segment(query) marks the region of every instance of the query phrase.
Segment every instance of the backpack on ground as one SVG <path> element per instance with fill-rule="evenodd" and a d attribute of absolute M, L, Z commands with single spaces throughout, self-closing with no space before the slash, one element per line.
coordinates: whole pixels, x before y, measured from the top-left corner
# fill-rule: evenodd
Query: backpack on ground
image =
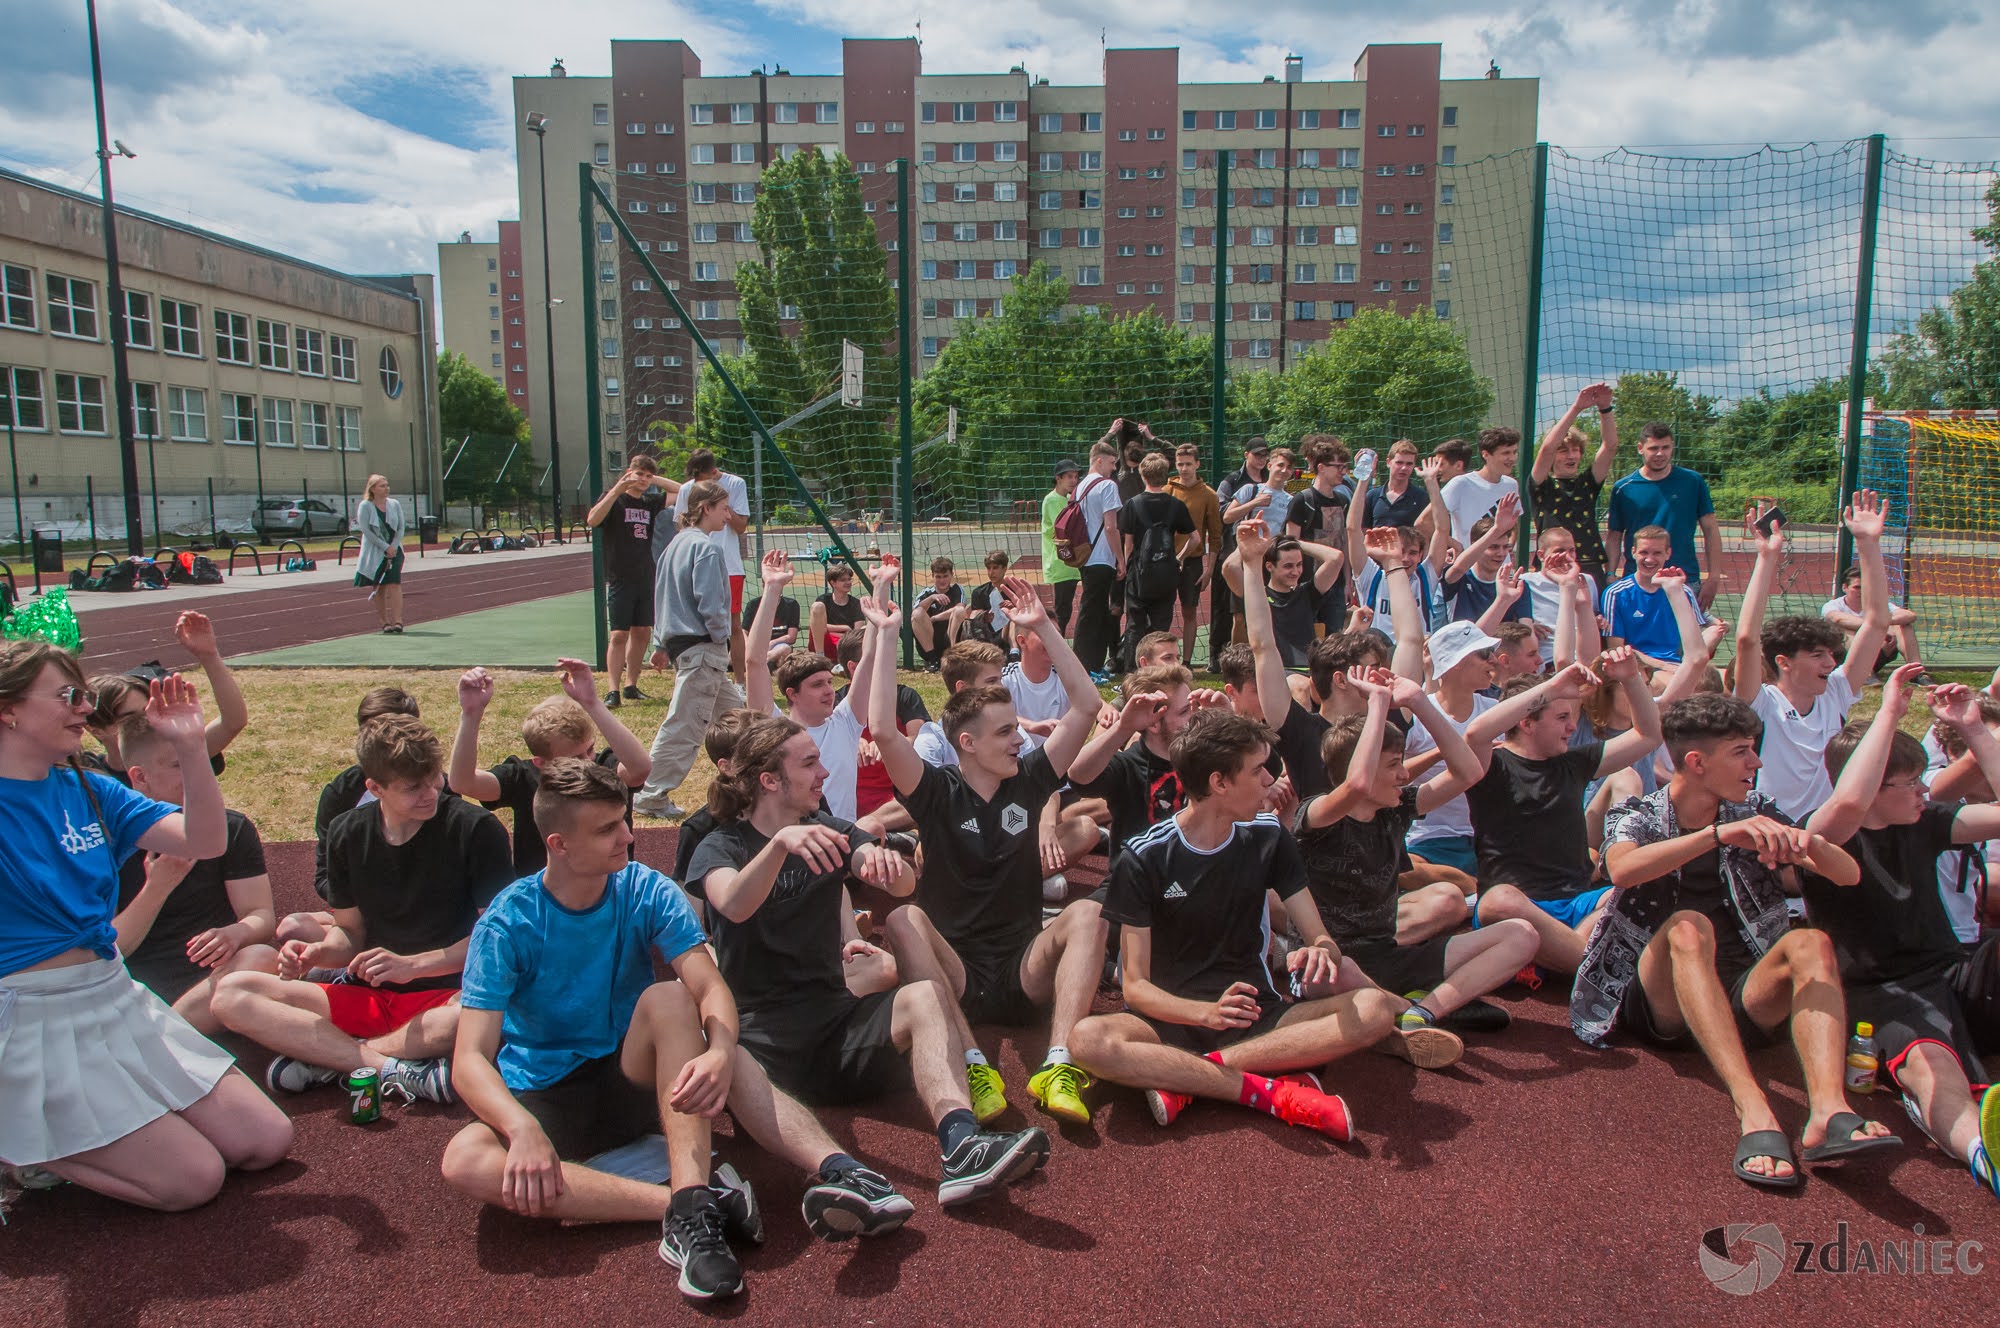
<path fill-rule="evenodd" d="M 1073 494 L 1053 523 L 1052 532 L 1058 560 L 1069 567 L 1083 567 L 1090 557 L 1095 537 L 1089 530 L 1082 504 L 1083 497 L 1097 484 L 1108 482 L 1101 476 L 1093 474 Z"/>
<path fill-rule="evenodd" d="M 1177 593 L 1180 581 L 1180 562 L 1175 552 L 1174 531 L 1170 522 L 1148 525 L 1141 535 L 1127 567 L 1127 582 L 1131 594 L 1142 600 L 1158 600 Z"/>

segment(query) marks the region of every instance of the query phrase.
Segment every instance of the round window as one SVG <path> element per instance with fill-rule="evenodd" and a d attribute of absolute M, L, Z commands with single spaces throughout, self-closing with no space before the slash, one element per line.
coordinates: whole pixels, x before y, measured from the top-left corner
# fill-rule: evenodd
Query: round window
<path fill-rule="evenodd" d="M 398 359 L 392 347 L 384 346 L 381 351 L 379 359 L 379 369 L 382 387 L 385 395 L 393 399 L 399 397 L 403 386 Z"/>

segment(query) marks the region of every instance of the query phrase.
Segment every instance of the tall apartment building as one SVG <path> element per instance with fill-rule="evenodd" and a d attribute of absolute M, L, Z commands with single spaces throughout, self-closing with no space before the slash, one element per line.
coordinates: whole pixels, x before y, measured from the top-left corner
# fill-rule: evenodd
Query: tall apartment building
<path fill-rule="evenodd" d="M 889 262 L 897 231 L 895 162 L 911 161 L 918 373 L 933 363 L 963 320 L 992 312 L 1015 275 L 1038 259 L 1062 270 L 1074 303 L 1112 313 L 1151 309 L 1201 335 L 1214 325 L 1216 258 L 1214 165 L 1225 150 L 1232 166 L 1225 342 L 1239 370 L 1283 366 L 1363 306 L 1428 307 L 1460 321 L 1473 347 L 1512 341 L 1524 317 L 1528 190 L 1497 187 L 1472 200 L 1441 178 L 1442 168 L 1528 147 L 1536 140 L 1537 79 L 1444 80 L 1436 44 L 1367 46 L 1348 80 L 1304 81 L 1298 60 L 1260 83 L 1182 83 L 1176 49 L 1106 50 L 1101 85 L 1057 86 L 1027 73 L 925 74 L 915 39 L 848 40 L 839 74 L 703 75 L 698 56 L 681 41 L 613 41 L 609 78 L 516 79 L 517 123 L 532 110 L 549 114 L 550 237 L 558 305 L 555 410 L 579 464 L 586 424 L 580 316 L 595 316 L 604 350 L 602 416 L 609 465 L 654 421 L 691 419 L 698 366 L 695 331 L 727 353 L 742 346 L 732 273 L 759 255 L 749 227 L 761 169 L 798 150 L 842 151 L 855 167 Z M 630 250 L 583 281 L 574 181 L 577 160 L 600 166 L 616 208 L 697 325 L 683 328 Z M 526 288 L 538 301 L 541 211 L 535 146 L 518 132 Z M 1467 299 L 1465 264 L 1481 231 L 1521 236 L 1521 253 Z M 526 389 L 539 425 L 548 407 L 537 320 L 528 320 Z M 1517 359 L 1480 367 L 1496 381 L 1495 418 L 1518 417 Z M 646 397 L 620 389 L 643 363 Z"/>
<path fill-rule="evenodd" d="M 500 221 L 497 241 L 474 242 L 468 232 L 438 247 L 443 347 L 459 352 L 501 386 L 516 407 L 526 413 L 529 408 L 520 221 Z"/>
<path fill-rule="evenodd" d="M 97 522 L 106 529 L 122 529 L 117 406 L 112 388 L 110 319 L 123 317 L 134 403 L 143 525 L 154 534 L 152 493 L 160 494 L 159 524 L 168 529 L 206 527 L 211 492 L 219 522 L 248 520 L 259 496 L 357 501 L 369 473 L 384 473 L 396 494 L 426 499 L 433 491 L 437 420 L 431 277 L 351 275 L 126 207 L 116 209 L 124 309 L 109 308 L 99 199 L 10 171 L 0 170 L 0 416 L 20 482 L 25 525 L 82 521 L 87 480 L 94 484 Z M 0 493 L 0 531 L 13 532 L 12 495 Z"/>

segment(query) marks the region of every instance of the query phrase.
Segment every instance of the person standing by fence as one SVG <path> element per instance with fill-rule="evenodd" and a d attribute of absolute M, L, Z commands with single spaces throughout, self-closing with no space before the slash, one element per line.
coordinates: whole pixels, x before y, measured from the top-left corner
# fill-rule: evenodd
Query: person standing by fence
<path fill-rule="evenodd" d="M 1054 596 L 1053 620 L 1059 632 L 1067 634 L 1081 575 L 1080 570 L 1063 562 L 1057 554 L 1054 529 L 1056 521 L 1068 504 L 1078 485 L 1080 468 L 1075 461 L 1065 458 L 1055 464 L 1052 489 L 1042 500 L 1041 511 L 1042 578 L 1052 589 Z"/>
<path fill-rule="evenodd" d="M 354 585 L 371 587 L 383 634 L 402 634 L 404 629 L 401 578 L 405 555 L 401 542 L 406 532 L 406 520 L 400 502 L 390 495 L 389 480 L 382 474 L 372 474 L 366 483 L 363 500 L 358 504 L 354 525 L 361 539 Z"/>
<path fill-rule="evenodd" d="M 1120 500 L 1115 475 L 1119 458 L 1117 446 L 1102 440 L 1090 449 L 1090 473 L 1078 487 L 1077 496 L 1092 544 L 1090 554 L 1082 570 L 1082 600 L 1075 632 L 1076 652 L 1094 675 L 1104 673 L 1107 655 L 1116 641 L 1117 615 L 1113 605 L 1113 594 L 1125 574 L 1125 548 L 1119 525 Z"/>
<path fill-rule="evenodd" d="M 1194 532 L 1184 539 L 1178 551 L 1181 570 L 1179 597 L 1182 613 L 1182 659 L 1189 662 L 1193 657 L 1202 586 L 1212 579 L 1222 539 L 1221 505 L 1216 492 L 1199 477 L 1200 453 L 1193 444 L 1182 443 L 1174 449 L 1175 476 L 1169 479 L 1166 491 L 1184 503 L 1194 524 Z"/>

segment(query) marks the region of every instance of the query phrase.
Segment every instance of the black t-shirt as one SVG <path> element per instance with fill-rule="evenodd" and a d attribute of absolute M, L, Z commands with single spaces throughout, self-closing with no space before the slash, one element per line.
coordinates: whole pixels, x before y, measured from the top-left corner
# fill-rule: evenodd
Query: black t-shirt
<path fill-rule="evenodd" d="M 850 594 L 845 606 L 836 602 L 831 592 L 822 592 L 814 601 L 823 608 L 828 625 L 849 629 L 863 624 L 864 616 L 859 598 Z"/>
<path fill-rule="evenodd" d="M 516 877 L 526 876 L 542 870 L 547 864 L 546 842 L 535 820 L 533 805 L 541 771 L 531 760 L 510 756 L 490 771 L 500 785 L 500 796 L 492 801 L 482 801 L 482 807 L 495 811 L 505 808 L 512 810 L 513 863 Z M 619 763 L 615 754 L 608 748 L 596 754 L 595 763 L 616 773 Z M 626 788 L 627 820 L 630 824 L 632 789 Z"/>
<path fill-rule="evenodd" d="M 599 529 L 602 535 L 606 576 L 610 581 L 649 583 L 654 575 L 655 564 L 652 554 L 653 527 L 666 505 L 665 496 L 655 491 L 639 498 L 621 496 L 614 501 Z"/>
<path fill-rule="evenodd" d="M 1306 820 L 1311 798 L 1302 798 L 1295 815 L 1296 838 L 1314 900 L 1326 928 L 1340 946 L 1395 944 L 1399 887 L 1406 835 L 1417 817 L 1418 784 L 1404 787 L 1398 806 L 1379 810 L 1372 820 L 1344 818 L 1325 827 L 1311 828 Z"/>
<path fill-rule="evenodd" d="M 1603 565 L 1606 560 L 1606 552 L 1596 515 L 1597 502 L 1602 485 L 1589 466 L 1584 466 L 1576 476 L 1567 478 L 1552 475 L 1533 485 L 1532 492 L 1537 537 L 1550 528 L 1567 528 L 1574 537 L 1579 562 Z"/>
<path fill-rule="evenodd" d="M 1413 483 L 1398 498 L 1390 499 L 1386 486 L 1378 486 L 1369 492 L 1365 522 L 1368 527 L 1414 527 L 1428 505 L 1428 495 L 1422 485 Z"/>
<path fill-rule="evenodd" d="M 915 789 L 901 799 L 915 823 L 924 849 L 924 863 L 915 900 L 962 958 L 975 961 L 1005 958 L 1033 939 L 1041 927 L 1042 873 L 1037 825 L 1041 809 L 1062 783 L 1042 747 L 1022 755 L 1017 772 L 1001 782 L 991 799 L 981 799 L 957 768 L 926 765 Z"/>
<path fill-rule="evenodd" d="M 1263 482 L 1248 473 L 1247 468 L 1239 467 L 1224 477 L 1215 488 L 1223 510 L 1228 507 L 1228 496 L 1233 495 L 1246 484 Z M 1224 522 L 1222 556 L 1236 547 L 1236 531 L 1234 523 Z"/>
<path fill-rule="evenodd" d="M 1292 496 L 1285 520 L 1287 526 L 1296 524 L 1300 530 L 1299 538 L 1312 542 L 1337 548 L 1345 548 L 1347 515 L 1351 500 L 1351 491 L 1348 485 L 1337 485 L 1332 496 L 1322 495 L 1314 484 Z"/>
<path fill-rule="evenodd" d="M 1582 796 L 1603 760 L 1605 744 L 1599 740 L 1538 762 L 1526 759 L 1503 747 L 1495 747 L 1489 773 L 1466 791 L 1478 858 L 1478 885 L 1483 889 L 1499 883 L 1512 883 L 1531 899 L 1564 900 L 1587 889 L 1592 874 Z"/>
<path fill-rule="evenodd" d="M 899 725 L 906 727 L 913 720 L 926 723 L 930 721 L 931 715 L 921 694 L 915 689 L 900 682 L 897 686 L 896 712 Z M 835 691 L 835 708 L 848 697 L 849 688 L 844 685 Z"/>
<path fill-rule="evenodd" d="M 357 763 L 348 767 L 337 774 L 324 786 L 317 805 L 314 825 L 316 844 L 314 890 L 323 901 L 327 896 L 327 834 L 334 820 L 340 815 L 357 807 L 366 794 L 365 776 Z"/>
<path fill-rule="evenodd" d="M 772 632 L 773 640 L 785 629 L 797 630 L 801 622 L 799 603 L 791 598 L 781 598 L 776 608 Z M 741 617 L 741 628 L 747 632 L 751 626 L 762 599 L 761 595 L 745 603 Z"/>
<path fill-rule="evenodd" d="M 954 581 L 944 592 L 938 591 L 934 585 L 918 592 L 921 610 L 933 618 L 943 618 L 952 608 L 964 603 L 964 592 L 962 587 Z"/>
<path fill-rule="evenodd" d="M 226 890 L 226 882 L 264 875 L 267 871 L 261 838 L 254 824 L 240 812 L 226 809 L 227 847 L 220 857 L 198 860 L 165 900 L 144 940 L 124 958 L 133 977 L 170 1003 L 209 972 L 188 960 L 185 944 L 194 936 L 214 928 L 230 926 L 238 920 Z M 119 909 L 127 908 L 144 884 L 146 853 L 135 852 L 121 867 Z"/>
<path fill-rule="evenodd" d="M 1110 812 L 1111 848 L 1113 855 L 1151 826 L 1167 819 L 1186 805 L 1185 792 L 1169 758 L 1153 753 L 1143 738 L 1117 751 L 1094 781 L 1075 786 L 1078 793 L 1087 797 L 1102 797 Z"/>
<path fill-rule="evenodd" d="M 385 837 L 380 802 L 359 807 L 336 818 L 329 830 L 327 848 L 329 887 L 327 901 L 332 908 L 361 910 L 367 948 L 381 947 L 401 956 L 450 947 L 468 936 L 479 912 L 515 877 L 506 831 L 495 816 L 459 798 L 442 798 L 436 813 L 405 844 L 391 845 Z M 461 975 L 455 973 L 402 984 L 383 984 L 383 990 L 408 991 L 458 987 Z"/>
<path fill-rule="evenodd" d="M 1861 882 L 1855 887 L 1840 887 L 1807 871 L 1800 875 L 1810 924 L 1826 932 L 1835 944 L 1843 980 L 1853 983 L 1907 982 L 1937 976 L 1964 958 L 1964 948 L 1955 935 L 1939 894 L 1936 859 L 1952 847 L 1952 826 L 1962 804 L 1928 802 L 1914 824 L 1859 830 L 1843 847 L 1861 866 Z"/>
<path fill-rule="evenodd" d="M 1304 669 L 1307 665 L 1307 656 L 1317 637 L 1316 630 L 1325 602 L 1336 593 L 1342 593 L 1342 582 L 1337 582 L 1329 591 L 1321 592 L 1311 577 L 1317 566 L 1309 558 L 1306 574 L 1293 590 L 1281 592 L 1266 586 L 1274 638 L 1284 665 L 1290 669 Z"/>
<path fill-rule="evenodd" d="M 1253 985 L 1266 1001 L 1277 999 L 1266 963 L 1266 888 L 1288 900 L 1307 887 L 1306 869 L 1295 840 L 1271 815 L 1235 825 L 1229 842 L 1210 852 L 1188 846 L 1177 821 L 1163 822 L 1119 853 L 1109 876 L 1102 915 L 1108 920 L 1151 931 L 1151 982 L 1173 996 L 1202 1001 L 1216 1000 L 1236 981 Z"/>
<path fill-rule="evenodd" d="M 695 850 L 705 838 L 717 829 L 720 824 L 705 804 L 688 815 L 681 823 L 677 833 L 675 866 L 672 878 L 692 895 L 698 896 L 689 879 L 689 870 Z"/>
<path fill-rule="evenodd" d="M 835 999 L 846 995 L 842 957 L 842 891 L 851 874 L 852 853 L 875 839 L 851 824 L 821 810 L 806 819 L 806 823 L 823 825 L 848 837 L 849 852 L 839 867 L 829 872 L 818 872 L 797 854 L 786 857 L 763 904 L 746 920 L 733 922 L 712 906 L 705 909 L 720 969 L 743 1015 L 804 1002 Z M 711 872 L 724 868 L 742 871 L 770 841 L 745 818 L 721 825 L 703 837 L 688 866 L 690 893 L 706 902 L 705 881 Z"/>
<path fill-rule="evenodd" d="M 1163 529 L 1169 532 L 1169 548 L 1176 542 L 1170 537 L 1181 534 L 1191 534 L 1194 530 L 1193 520 L 1185 503 L 1175 495 L 1164 492 L 1144 491 L 1125 501 L 1119 512 L 1119 530 L 1121 537 L 1128 539 L 1130 552 L 1136 556 L 1144 544 L 1144 537 L 1149 530 Z M 1180 565 L 1176 560 L 1173 565 L 1177 577 Z"/>
<path fill-rule="evenodd" d="M 1715 970 L 1725 987 L 1755 964 L 1757 957 L 1743 938 L 1721 871 L 1718 851 L 1712 847 L 1677 870 L 1674 885 L 1674 898 L 1670 911 L 1685 910 L 1702 914 L 1710 920 L 1716 942 Z"/>
<path fill-rule="evenodd" d="M 1324 716 L 1301 705 L 1294 698 L 1282 724 L 1276 731 L 1276 748 L 1300 798 L 1304 799 L 1331 791 L 1332 785 L 1320 754 L 1322 740 L 1333 725 Z"/>

